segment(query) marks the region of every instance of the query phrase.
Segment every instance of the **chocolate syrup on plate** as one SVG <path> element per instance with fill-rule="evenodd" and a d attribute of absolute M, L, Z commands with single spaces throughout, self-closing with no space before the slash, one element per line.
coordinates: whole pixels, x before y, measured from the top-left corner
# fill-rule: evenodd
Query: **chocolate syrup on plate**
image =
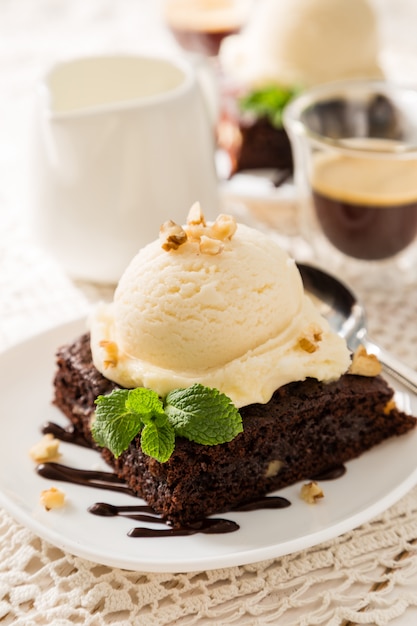
<path fill-rule="evenodd" d="M 72 426 L 65 428 L 55 423 L 51 422 L 48 422 L 43 425 L 41 432 L 44 434 L 52 434 L 55 438 L 65 442 L 74 444 L 82 446 L 82 447 L 91 448 L 91 445 L 84 436 L 80 434 L 75 432 Z"/>
<path fill-rule="evenodd" d="M 109 472 L 85 470 L 73 468 L 55 462 L 41 463 L 36 467 L 36 471 L 41 476 L 53 480 L 98 488 L 126 493 L 130 495 L 136 495 L 129 488 L 124 480 L 118 478 L 114 473 Z"/>
<path fill-rule="evenodd" d="M 343 476 L 346 472 L 346 467 L 342 464 L 334 467 L 320 473 L 310 478 L 315 481 L 319 481 L 334 480 L 339 478 Z"/>
<path fill-rule="evenodd" d="M 128 532 L 128 536 L 135 537 L 187 536 L 199 533 L 214 534 L 233 532 L 239 529 L 239 525 L 230 520 L 212 518 L 207 518 L 181 528 L 177 528 L 167 527 L 163 529 L 155 529 L 144 527 L 133 528 Z M 146 505 L 130 506 L 116 506 L 111 504 L 100 502 L 89 507 L 88 511 L 93 514 L 101 516 L 120 516 L 149 523 L 162 524 L 168 526 L 164 521 L 153 512 L 152 508 Z"/>
<path fill-rule="evenodd" d="M 158 529 L 143 527 L 134 528 L 127 533 L 131 537 L 151 537 L 192 535 L 197 533 L 216 534 L 233 532 L 239 530 L 239 525 L 231 520 L 219 518 L 210 518 L 199 520 L 192 524 L 178 528 L 172 528 L 154 512 L 152 508 L 147 505 L 118 506 L 103 502 L 94 504 L 87 510 L 93 514 L 108 517 L 120 516 L 147 523 L 164 524 L 166 528 Z M 73 468 L 57 463 L 52 462 L 37 465 L 36 471 L 39 475 L 48 479 L 108 490 L 119 491 L 135 496 L 124 481 L 111 472 L 85 470 Z M 236 506 L 234 511 L 251 511 L 261 509 L 272 509 L 289 507 L 291 503 L 287 499 L 277 496 L 264 496 Z"/>
<path fill-rule="evenodd" d="M 239 527 L 237 523 L 231 520 L 220 518 L 204 518 L 184 527 L 173 528 L 147 505 L 134 505 L 118 506 L 107 503 L 100 502 L 89 506 L 88 511 L 92 514 L 105 517 L 124 517 L 149 524 L 164 525 L 164 528 L 134 527 L 128 533 L 128 537 L 147 537 L 186 536 L 198 533 L 211 534 L 221 534 L 238 531 Z M 107 490 L 125 493 L 129 495 L 137 496 L 127 485 L 125 481 L 111 472 L 85 470 L 73 468 L 54 462 L 39 464 L 36 468 L 37 473 L 44 478 Z M 251 511 L 263 509 L 274 509 L 285 508 L 291 505 L 291 501 L 279 496 L 263 496 L 237 505 L 233 510 L 237 512 Z M 86 439 L 76 434 L 71 427 L 67 429 L 53 423 L 47 423 L 42 429 L 42 433 L 51 433 L 57 438 L 66 442 L 80 445 L 91 448 Z M 313 478 L 313 480 L 331 480 L 342 476 L 346 470 L 342 465 L 336 467 Z"/>

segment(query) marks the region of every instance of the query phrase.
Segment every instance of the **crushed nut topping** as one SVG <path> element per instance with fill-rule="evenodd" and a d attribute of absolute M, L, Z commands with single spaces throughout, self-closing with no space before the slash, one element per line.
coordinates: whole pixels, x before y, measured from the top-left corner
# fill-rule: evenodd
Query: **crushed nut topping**
<path fill-rule="evenodd" d="M 323 332 L 321 328 L 317 325 L 311 324 L 308 328 L 303 335 L 301 335 L 298 341 L 300 348 L 306 352 L 310 353 L 314 353 L 318 348 L 321 341 Z"/>
<path fill-rule="evenodd" d="M 56 460 L 60 457 L 59 448 L 60 441 L 55 438 L 52 434 L 48 433 L 36 444 L 29 450 L 29 454 L 32 459 L 37 463 L 42 463 Z"/>
<path fill-rule="evenodd" d="M 302 485 L 300 494 L 302 499 L 309 504 L 315 504 L 320 499 L 324 497 L 324 493 L 316 481 L 312 481 L 303 485 Z"/>
<path fill-rule="evenodd" d="M 215 255 L 219 254 L 224 248 L 224 244 L 220 241 L 218 239 L 214 239 L 203 234 L 200 239 L 200 245 L 199 243 L 200 252 L 204 254 Z"/>
<path fill-rule="evenodd" d="M 362 345 L 358 347 L 353 355 L 352 362 L 349 369 L 350 374 L 373 377 L 379 375 L 382 370 L 381 364 L 376 356 L 372 354 L 368 354 L 365 348 Z"/>
<path fill-rule="evenodd" d="M 166 222 L 161 226 L 159 235 L 162 242 L 162 248 L 167 251 L 171 250 L 175 250 L 187 241 L 187 235 L 181 226 L 180 226 L 171 220 Z"/>
<path fill-rule="evenodd" d="M 235 233 L 237 228 L 236 220 L 232 216 L 224 214 L 219 214 L 212 225 L 210 231 L 211 229 L 211 236 L 215 238 L 223 241 L 231 239 Z"/>
<path fill-rule="evenodd" d="M 204 215 L 201 206 L 199 202 L 195 202 L 189 211 L 187 218 L 187 225 L 199 225 L 205 228 L 206 224 Z"/>
<path fill-rule="evenodd" d="M 224 243 L 231 240 L 236 231 L 237 227 L 236 221 L 231 215 L 220 214 L 212 224 L 207 224 L 200 205 L 197 201 L 191 208 L 187 217 L 187 223 L 184 228 L 172 221 L 168 221 L 161 226 L 160 233 L 160 239 L 162 243 L 162 248 L 167 251 L 176 250 L 188 241 L 198 243 L 199 247 L 199 251 L 203 254 L 214 255 L 220 254 L 224 248 Z"/>
<path fill-rule="evenodd" d="M 54 487 L 52 487 L 47 490 L 42 491 L 40 497 L 40 502 L 44 507 L 47 511 L 63 507 L 65 503 L 65 493 Z"/>
<path fill-rule="evenodd" d="M 104 369 L 108 369 L 110 367 L 115 367 L 118 362 L 118 347 L 116 342 L 107 340 L 101 340 L 99 343 L 100 347 L 104 349 L 105 353 L 105 357 L 103 360 L 103 365 Z"/>

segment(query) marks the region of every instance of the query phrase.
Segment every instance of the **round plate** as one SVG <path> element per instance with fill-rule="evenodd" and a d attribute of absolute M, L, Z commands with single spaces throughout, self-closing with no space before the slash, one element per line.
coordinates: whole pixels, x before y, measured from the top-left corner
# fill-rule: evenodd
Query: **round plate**
<path fill-rule="evenodd" d="M 126 533 L 138 523 L 128 519 L 95 517 L 86 510 L 93 502 L 104 501 L 114 504 L 137 504 L 142 502 L 130 496 L 66 483 L 53 483 L 37 475 L 28 450 L 41 439 L 40 427 L 47 419 L 66 425 L 66 420 L 51 403 L 53 393 L 54 355 L 58 346 L 71 341 L 85 330 L 85 321 L 77 320 L 32 338 L 0 355 L 0 369 L 2 373 L 2 397 L 0 455 L 0 504 L 15 518 L 39 536 L 62 549 L 95 562 L 136 571 L 159 572 L 186 572 L 240 565 L 277 557 L 318 544 L 352 529 L 379 514 L 405 494 L 417 481 L 417 430 L 386 442 L 347 464 L 347 473 L 338 480 L 323 483 L 325 497 L 313 506 L 301 500 L 299 484 L 278 492 L 293 504 L 286 509 L 231 513 L 222 516 L 237 522 L 241 528 L 236 532 L 222 535 L 197 535 L 180 537 L 129 538 Z M 98 453 L 74 445 L 61 443 L 62 464 L 85 469 L 109 470 Z M 40 491 L 57 486 L 66 493 L 67 503 L 64 508 L 47 511 L 39 504 Z M 397 391 L 397 402 L 406 411 L 417 414 L 417 397 Z"/>

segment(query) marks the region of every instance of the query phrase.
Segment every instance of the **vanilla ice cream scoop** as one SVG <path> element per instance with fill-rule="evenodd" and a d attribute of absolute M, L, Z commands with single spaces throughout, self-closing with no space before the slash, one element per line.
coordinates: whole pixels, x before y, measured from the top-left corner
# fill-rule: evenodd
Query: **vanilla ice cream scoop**
<path fill-rule="evenodd" d="M 304 295 L 302 281 L 295 263 L 275 242 L 262 233 L 241 224 L 236 225 L 233 218 L 222 216 L 215 223 L 191 222 L 183 228 L 171 225 L 163 237 L 142 249 L 127 268 L 115 292 L 113 304 L 100 306 L 91 320 L 92 351 L 95 366 L 108 378 L 127 388 L 142 386 L 152 388 L 163 397 L 172 389 L 189 386 L 196 382 L 218 389 L 228 395 L 237 406 L 268 401 L 275 389 L 288 382 L 311 376 L 324 380 L 337 378 L 348 368 L 350 357 L 344 341 L 330 331 L 327 323 Z"/>
<path fill-rule="evenodd" d="M 226 72 L 242 84 L 251 87 L 259 87 L 271 83 L 291 87 L 295 85 L 304 88 L 320 83 L 347 78 L 377 78 L 383 76 L 379 63 L 379 41 L 376 15 L 367 0 L 263 0 L 258 4 L 251 20 L 241 34 L 224 39 L 220 52 L 221 62 Z"/>

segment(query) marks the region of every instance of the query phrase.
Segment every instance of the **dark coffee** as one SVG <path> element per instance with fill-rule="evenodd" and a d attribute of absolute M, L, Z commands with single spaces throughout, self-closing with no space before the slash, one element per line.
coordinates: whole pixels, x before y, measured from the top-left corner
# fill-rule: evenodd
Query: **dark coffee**
<path fill-rule="evenodd" d="M 405 249 L 417 236 L 417 160 L 393 160 L 378 158 L 349 157 L 342 155 L 327 156 L 316 160 L 312 178 L 313 200 L 317 218 L 324 235 L 338 250 L 351 257 L 366 260 L 379 260 L 391 257 Z"/>
<path fill-rule="evenodd" d="M 210 56 L 215 56 L 218 54 L 221 43 L 226 36 L 237 33 L 240 29 L 222 29 L 210 31 L 188 29 L 171 26 L 170 29 L 180 46 L 185 50 Z"/>
<path fill-rule="evenodd" d="M 230 0 L 197 0 L 167 0 L 165 8 L 165 19 L 169 28 L 179 44 L 185 50 L 210 56 L 214 56 L 218 54 L 221 42 L 227 36 L 238 33 L 244 21 L 244 11 L 234 6 L 234 2 Z"/>

